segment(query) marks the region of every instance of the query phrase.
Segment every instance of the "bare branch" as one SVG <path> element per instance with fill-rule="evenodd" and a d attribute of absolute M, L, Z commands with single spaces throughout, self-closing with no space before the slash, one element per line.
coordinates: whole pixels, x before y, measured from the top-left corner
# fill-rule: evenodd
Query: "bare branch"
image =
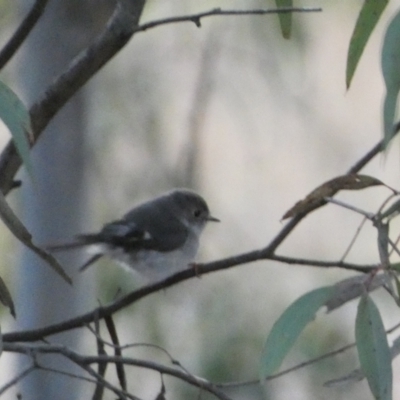
<path fill-rule="evenodd" d="M 201 19 L 212 16 L 236 16 L 259 15 L 293 13 L 322 12 L 322 8 L 316 7 L 312 8 L 302 7 L 284 7 L 277 9 L 265 9 L 243 10 L 223 10 L 220 8 L 216 8 L 209 11 L 194 14 L 161 19 L 142 24 L 137 27 L 135 31 L 143 31 L 163 25 L 185 22 L 193 22 L 199 29 L 201 26 Z"/>
<path fill-rule="evenodd" d="M 172 376 L 200 389 L 205 390 L 221 400 L 233 400 L 214 386 L 215 385 L 202 378 L 196 377 L 180 370 L 145 360 L 135 359 L 126 357 L 98 355 L 96 356 L 84 356 L 62 345 L 34 345 L 15 343 L 4 345 L 4 351 L 8 351 L 25 354 L 59 354 L 64 356 L 89 373 L 93 377 L 101 382 L 106 387 L 120 396 L 126 396 L 127 398 L 137 400 L 137 398 L 126 392 L 118 389 L 105 380 L 89 366 L 90 364 L 108 363 L 128 365 L 152 370 L 167 375 Z"/>
<path fill-rule="evenodd" d="M 330 197 L 325 198 L 325 199 L 328 203 L 332 203 L 337 205 L 355 212 L 360 214 L 364 216 L 366 218 L 373 221 L 374 215 L 375 214 L 367 212 L 349 204 L 337 199 Z"/>
<path fill-rule="evenodd" d="M 353 341 L 353 343 L 343 346 L 338 349 L 331 351 L 321 355 L 314 358 L 298 364 L 266 378 L 266 382 L 267 381 L 273 380 L 290 373 L 314 364 L 324 360 L 335 356 L 343 353 L 355 347 L 356 345 Z M 257 384 L 259 383 L 259 379 L 250 380 L 239 382 L 234 382 L 216 383 L 215 385 L 219 388 L 230 388 L 247 386 Z M 400 328 L 400 323 L 386 330 L 386 334 L 391 333 Z M 400 349 L 396 349 L 394 345 L 392 348 L 392 358 L 396 357 L 399 353 Z"/>
<path fill-rule="evenodd" d="M 34 341 L 41 340 L 45 337 L 51 335 L 69 330 L 83 327 L 92 322 L 97 318 L 102 319 L 134 303 L 151 294 L 172 286 L 178 283 L 198 276 L 198 274 L 205 274 L 214 272 L 251 262 L 263 260 L 274 260 L 292 264 L 306 265 L 326 267 L 339 267 L 360 272 L 369 272 L 377 266 L 371 265 L 359 265 L 346 263 L 339 261 L 327 262 L 312 260 L 297 259 L 270 254 L 263 255 L 264 250 L 257 250 L 205 264 L 198 264 L 196 271 L 192 268 L 179 272 L 169 277 L 164 280 L 138 289 L 128 294 L 105 306 L 100 306 L 92 311 L 60 323 L 37 329 L 6 333 L 3 336 L 4 342 L 28 341 Z"/>
<path fill-rule="evenodd" d="M 383 139 L 380 141 L 369 151 L 359 160 L 349 169 L 347 173 L 350 174 L 356 173 L 358 172 L 370 162 L 374 157 L 385 149 L 384 144 L 385 146 L 385 142 Z M 394 132 L 393 137 L 389 140 L 392 140 L 394 136 L 396 136 L 400 129 L 400 122 L 399 122 L 395 124 L 394 128 Z"/>
<path fill-rule="evenodd" d="M 48 2 L 48 0 L 36 0 L 33 6 L 13 35 L 1 51 L 0 54 L 0 70 L 5 66 L 7 62 L 11 59 L 30 33 L 43 13 Z"/>
<path fill-rule="evenodd" d="M 289 264 L 300 265 L 317 267 L 330 268 L 338 268 L 356 271 L 364 273 L 368 273 L 374 270 L 378 267 L 378 264 L 363 265 L 350 263 L 347 263 L 342 260 L 334 261 L 328 261 L 307 259 L 295 258 L 276 255 L 272 255 L 267 259 Z"/>
<path fill-rule="evenodd" d="M 36 366 L 35 365 L 31 365 L 31 366 L 27 368 L 17 375 L 7 383 L 0 388 L 0 396 L 4 394 L 6 391 L 17 384 L 24 378 L 28 375 L 35 370 Z"/>

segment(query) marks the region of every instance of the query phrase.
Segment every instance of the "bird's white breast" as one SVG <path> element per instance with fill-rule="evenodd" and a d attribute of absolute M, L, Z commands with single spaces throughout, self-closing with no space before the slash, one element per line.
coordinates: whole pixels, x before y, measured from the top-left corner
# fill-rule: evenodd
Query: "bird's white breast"
<path fill-rule="evenodd" d="M 168 252 L 161 252 L 153 250 L 138 250 L 129 253 L 120 248 L 107 245 L 102 245 L 100 249 L 98 246 L 98 251 L 108 256 L 116 261 L 127 270 L 131 271 L 136 271 L 148 281 L 153 282 L 160 281 L 173 274 L 188 268 L 190 263 L 193 261 L 199 246 L 198 232 L 191 232 L 188 237 L 185 243 L 181 248 Z"/>

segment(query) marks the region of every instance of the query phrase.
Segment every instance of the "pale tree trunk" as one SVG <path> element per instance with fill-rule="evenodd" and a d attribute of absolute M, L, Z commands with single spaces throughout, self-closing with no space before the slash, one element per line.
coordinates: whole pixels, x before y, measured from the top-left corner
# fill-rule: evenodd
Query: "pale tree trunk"
<path fill-rule="evenodd" d="M 52 243 L 70 238 L 75 234 L 84 231 L 88 213 L 86 198 L 85 167 L 87 155 L 85 137 L 87 89 L 74 96 L 50 124 L 32 153 L 34 168 L 34 183 L 25 177 L 21 191 L 22 195 L 22 211 L 23 219 L 32 232 L 37 243 Z M 87 13 L 91 2 L 94 10 L 98 10 L 93 1 L 73 0 L 51 0 L 48 5 L 46 11 L 23 47 L 23 55 L 18 68 L 19 78 L 29 104 L 41 93 L 53 77 L 57 75 L 88 41 L 93 35 L 93 13 Z M 71 288 L 29 250 L 23 250 L 17 282 L 16 298 L 18 328 L 30 329 L 50 324 L 78 314 L 87 308 L 87 298 L 93 298 L 93 283 L 82 277 L 77 277 L 76 270 L 80 260 L 73 254 L 57 256 L 69 275 L 73 277 L 74 284 Z M 47 372 L 36 372 L 25 380 L 19 389 L 22 397 L 31 400 L 69 400 L 79 398 L 79 382 L 59 375 Z M 78 342 L 78 332 L 72 332 L 67 335 L 51 337 L 54 342 L 76 347 Z M 55 359 L 50 362 L 53 368 L 67 370 L 72 367 L 64 361 Z M 21 11 L 26 14 L 30 2 L 20 1 Z M 21 357 L 20 366 L 26 366 L 29 359 Z"/>

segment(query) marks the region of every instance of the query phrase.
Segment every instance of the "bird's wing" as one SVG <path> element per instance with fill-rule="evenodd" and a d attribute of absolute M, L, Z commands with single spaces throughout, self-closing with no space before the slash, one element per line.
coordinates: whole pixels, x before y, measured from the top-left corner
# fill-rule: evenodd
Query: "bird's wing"
<path fill-rule="evenodd" d="M 100 232 L 92 234 L 84 234 L 77 236 L 77 239 L 86 244 L 108 244 L 112 246 L 122 247 L 128 250 L 138 248 L 151 248 L 153 244 L 153 240 L 150 234 L 143 229 L 141 229 L 134 223 L 123 220 L 119 220 L 105 225 Z"/>

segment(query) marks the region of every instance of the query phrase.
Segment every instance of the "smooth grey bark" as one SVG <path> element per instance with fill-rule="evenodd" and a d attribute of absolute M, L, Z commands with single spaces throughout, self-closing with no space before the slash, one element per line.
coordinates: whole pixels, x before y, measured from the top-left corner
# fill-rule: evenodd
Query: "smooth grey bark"
<path fill-rule="evenodd" d="M 36 243 L 41 244 L 65 240 L 85 229 L 87 210 L 85 175 L 86 153 L 85 127 L 86 123 L 86 104 L 89 94 L 87 90 L 82 90 L 74 96 L 48 126 L 44 134 L 32 152 L 35 179 L 32 183 L 26 175 L 21 190 L 23 219 L 32 233 Z M 22 58 L 18 65 L 19 81 L 30 104 L 42 92 L 51 81 L 82 48 L 93 35 L 93 26 L 90 22 L 95 16 L 87 14 L 90 1 L 60 0 L 49 1 L 47 9 L 22 49 Z M 93 283 L 83 277 L 78 277 L 76 272 L 79 261 L 77 254 L 68 254 L 57 256 L 74 282 L 72 288 L 68 285 L 29 250 L 23 248 L 18 276 L 15 299 L 18 319 L 18 328 L 23 329 L 44 326 L 78 314 L 87 309 L 87 299 L 93 297 Z M 22 397 L 32 400 L 62 399 L 68 400 L 79 398 L 79 383 L 61 375 L 48 372 L 39 371 L 26 378 L 19 389 Z M 68 346 L 75 347 L 79 345 L 79 332 L 75 331 L 51 338 Z M 44 365 L 63 370 L 72 370 L 62 358 L 50 360 L 46 358 L 38 361 Z M 31 4 L 21 0 L 21 10 L 24 14 Z M 26 366 L 30 359 L 21 356 L 20 367 Z"/>

